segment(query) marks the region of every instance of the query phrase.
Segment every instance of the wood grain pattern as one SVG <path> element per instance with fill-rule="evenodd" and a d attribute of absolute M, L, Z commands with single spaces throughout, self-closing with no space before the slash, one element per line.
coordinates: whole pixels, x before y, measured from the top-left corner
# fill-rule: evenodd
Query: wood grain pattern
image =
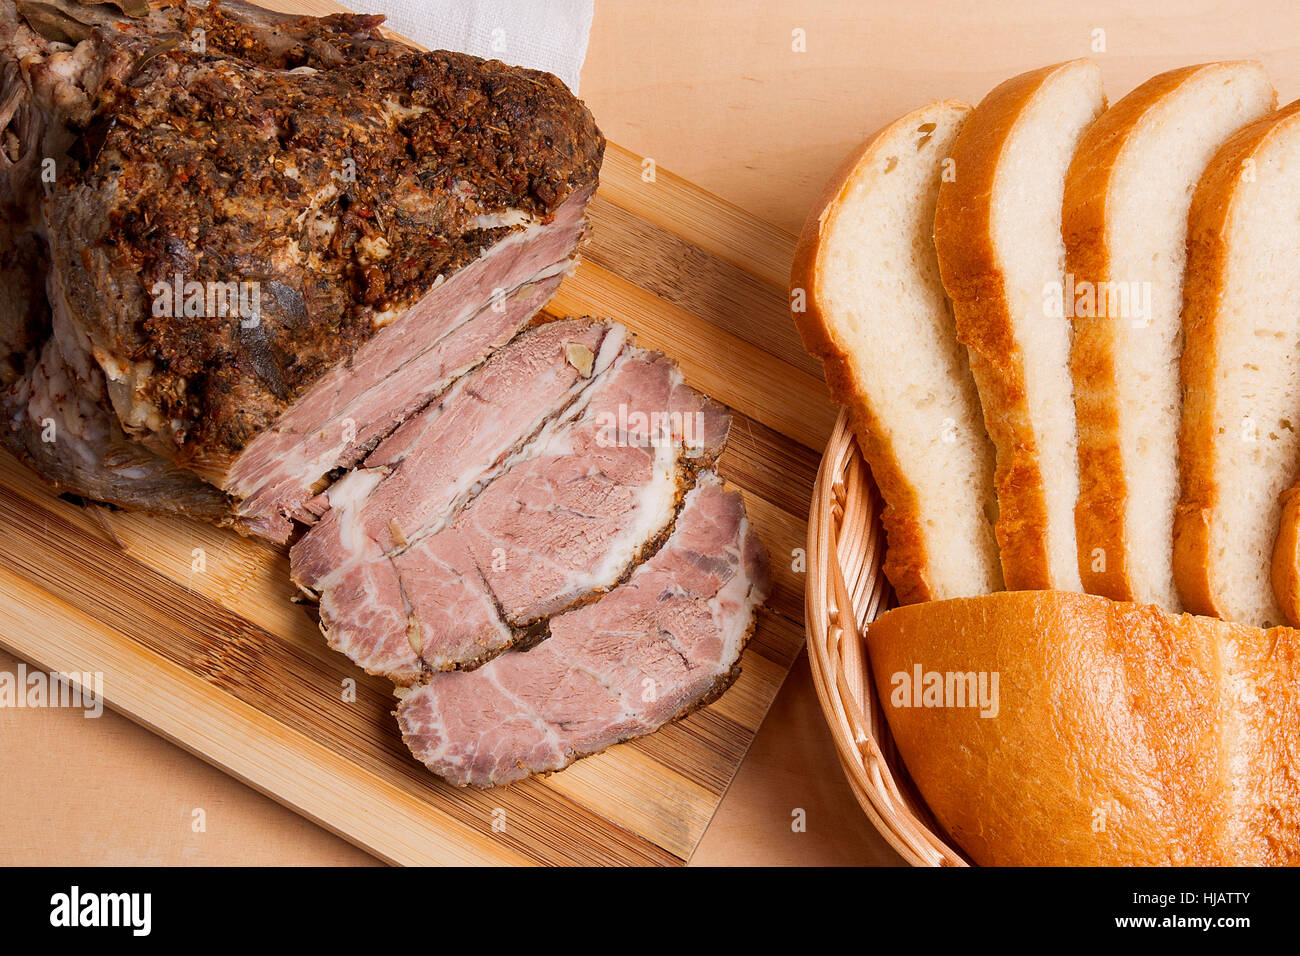
<path fill-rule="evenodd" d="M 592 214 L 595 236 L 586 262 L 565 282 L 549 311 L 609 315 L 629 325 L 643 345 L 666 351 L 681 362 L 690 382 L 738 409 L 732 439 L 719 468 L 743 492 L 756 528 L 772 554 L 777 585 L 742 662 L 742 677 L 719 701 L 657 734 L 613 748 L 546 779 L 485 792 L 447 787 L 411 759 L 397 736 L 389 687 L 327 649 L 308 613 L 293 604 L 285 552 L 203 524 L 63 502 L 14 459 L 0 455 L 0 646 L 45 669 L 102 671 L 110 705 L 386 860 L 403 863 L 678 863 L 690 857 L 802 644 L 802 581 L 791 560 L 803 531 L 819 448 L 833 421 L 820 377 L 801 354 L 785 315 L 784 277 L 794 239 L 659 169 L 655 182 L 643 181 L 638 159 L 612 146 Z"/>

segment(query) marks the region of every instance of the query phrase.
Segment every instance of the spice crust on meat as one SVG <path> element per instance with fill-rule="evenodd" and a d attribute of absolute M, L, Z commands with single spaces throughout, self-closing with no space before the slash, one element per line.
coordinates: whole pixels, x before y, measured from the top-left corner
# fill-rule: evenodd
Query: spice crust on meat
<path fill-rule="evenodd" d="M 131 74 L 108 80 L 76 163 L 67 164 L 50 207 L 56 265 L 63 270 L 71 302 L 89 305 L 80 316 L 109 372 L 121 372 L 115 403 L 128 431 L 182 463 L 232 458 L 326 371 L 345 359 L 396 315 L 511 232 L 545 221 L 572 191 L 595 183 L 604 142 L 589 115 L 555 77 L 451 52 L 423 53 L 379 38 L 376 18 L 351 16 L 299 20 L 286 43 L 269 46 L 266 33 L 224 15 L 219 8 L 186 8 L 185 33 L 203 30 L 205 50 L 148 36 L 133 39 L 142 64 Z M 155 315 L 155 290 L 177 278 L 202 283 L 256 282 L 260 291 L 259 317 Z"/>

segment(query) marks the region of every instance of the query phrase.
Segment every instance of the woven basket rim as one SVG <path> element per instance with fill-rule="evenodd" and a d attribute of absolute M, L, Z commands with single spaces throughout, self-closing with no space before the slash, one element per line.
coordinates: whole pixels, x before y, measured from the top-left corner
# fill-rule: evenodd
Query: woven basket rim
<path fill-rule="evenodd" d="M 875 690 L 865 643 L 866 626 L 887 608 L 892 595 L 882 570 L 885 546 L 880 520 L 881 500 L 851 430 L 847 410 L 842 408 L 817 473 L 808 525 L 805 608 L 808 654 L 817 694 L 852 792 L 877 830 L 910 864 L 921 866 L 964 866 L 969 864 L 938 827 L 910 779 L 897 752 Z"/>

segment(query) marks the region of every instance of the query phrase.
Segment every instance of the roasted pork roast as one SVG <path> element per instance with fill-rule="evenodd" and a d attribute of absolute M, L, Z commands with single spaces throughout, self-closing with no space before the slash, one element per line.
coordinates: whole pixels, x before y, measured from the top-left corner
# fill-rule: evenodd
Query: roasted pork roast
<path fill-rule="evenodd" d="M 291 575 L 333 648 L 398 685 L 400 729 L 417 758 L 453 784 L 487 786 L 553 771 L 619 741 L 650 732 L 711 699 L 730 683 L 769 582 L 766 560 L 737 492 L 726 490 L 714 470 L 731 425 L 728 410 L 686 385 L 676 364 L 609 319 L 547 319 L 540 312 L 575 263 L 605 144 L 588 111 L 554 76 L 455 53 L 417 51 L 385 37 L 375 16 L 289 17 L 242 3 L 0 2 L 0 442 L 60 490 L 96 502 L 201 518 L 290 547 Z"/>
<path fill-rule="evenodd" d="M 7 445 L 67 491 L 113 503 L 214 516 L 273 541 L 287 541 L 313 495 L 529 320 L 567 272 L 586 227 L 583 211 L 595 187 L 604 143 L 587 109 L 553 76 L 450 52 L 420 52 L 382 36 L 377 17 L 289 18 L 242 4 L 170 6 L 133 19 L 108 5 L 65 2 L 66 22 L 6 0 L 0 4 L 0 49 L 5 157 L 0 195 L 13 210 L 0 249 L 0 276 L 27 276 L 2 314 Z M 126 467 L 155 470 L 150 484 L 120 481 L 126 440 L 142 447 Z M 81 439 L 77 446 L 47 440 L 51 420 Z"/>

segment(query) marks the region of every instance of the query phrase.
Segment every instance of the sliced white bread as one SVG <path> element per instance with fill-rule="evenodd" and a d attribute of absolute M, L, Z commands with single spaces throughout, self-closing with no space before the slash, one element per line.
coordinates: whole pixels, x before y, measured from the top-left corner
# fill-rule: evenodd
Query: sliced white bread
<path fill-rule="evenodd" d="M 949 100 L 923 107 L 892 123 L 847 160 L 814 207 L 798 243 L 791 279 L 794 316 L 807 349 L 822 360 L 832 398 L 849 408 L 855 434 L 886 504 L 882 517 L 889 543 L 884 570 L 903 604 L 1000 590 L 1002 583 L 994 534 L 993 454 L 983 424 L 965 350 L 956 341 L 951 312 L 941 286 L 931 233 L 935 201 L 948 152 L 971 107 Z"/>
<path fill-rule="evenodd" d="M 1105 107 L 1100 70 L 1091 60 L 1077 60 L 1020 75 L 998 86 L 980 103 L 962 130 L 953 149 L 955 178 L 940 187 L 934 229 L 942 278 L 954 306 L 958 338 L 968 346 L 987 429 L 997 449 L 995 482 L 1000 515 L 996 531 L 1007 589 L 1080 589 L 1074 518 L 1078 484 L 1074 398 L 1069 366 L 1070 327 L 1061 303 L 1065 251 L 1061 236 L 1061 211 L 1066 171 L 1081 137 Z"/>
<path fill-rule="evenodd" d="M 1180 444 L 1181 496 L 1175 520 L 1174 575 L 1180 595 L 1188 610 L 1257 626 L 1280 624 L 1285 617 L 1271 585 L 1271 567 L 1282 508 L 1280 496 L 1296 481 L 1300 451 L 1300 250 L 1300 101 L 1251 124 L 1233 135 L 1212 159 L 1196 189 L 1190 211 L 1183 319 L 1185 343 L 1181 364 L 1184 400 Z"/>
<path fill-rule="evenodd" d="M 1109 108 L 1084 136 L 1067 176 L 1061 225 L 1066 245 L 1066 304 L 1075 324 L 1072 364 L 1079 435 L 1080 488 L 1076 516 L 1080 570 L 1085 591 L 1118 600 L 1154 603 L 1174 612 L 1182 609 L 1173 575 L 1173 523 L 1179 495 L 1178 441 L 1182 404 L 1179 362 L 1184 342 L 1181 317 L 1188 215 L 1195 187 L 1211 158 L 1233 132 L 1274 110 L 1277 97 L 1261 66 L 1253 61 L 1195 65 L 1155 76 Z"/>
<path fill-rule="evenodd" d="M 875 684 L 899 752 L 933 815 L 975 862 L 988 865 L 1296 865 L 1300 859 L 1300 634 L 1289 628 L 1264 630 L 1088 595 L 1057 592 L 1009 592 L 982 597 L 893 609 L 868 626 L 867 641 Z"/>

